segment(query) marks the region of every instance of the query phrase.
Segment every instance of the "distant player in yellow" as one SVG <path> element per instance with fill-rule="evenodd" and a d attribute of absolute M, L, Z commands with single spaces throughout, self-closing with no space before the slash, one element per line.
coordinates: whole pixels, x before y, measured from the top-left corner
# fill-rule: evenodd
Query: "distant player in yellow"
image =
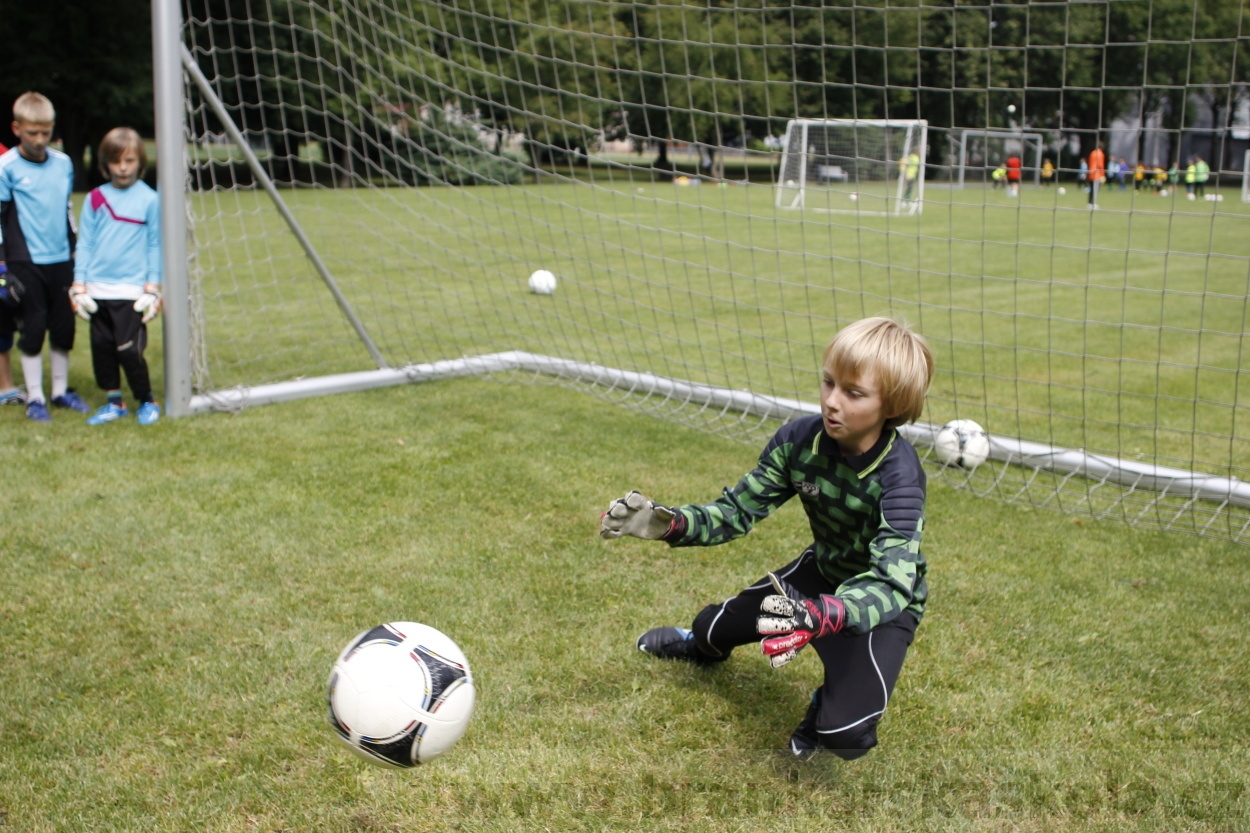
<path fill-rule="evenodd" d="M 1043 186 L 1048 186 L 1052 184 L 1054 176 L 1054 166 L 1050 159 L 1046 157 L 1043 161 L 1041 169 L 1041 182 Z"/>
<path fill-rule="evenodd" d="M 914 150 L 900 161 L 903 168 L 904 180 L 904 189 L 903 200 L 909 203 L 913 202 L 913 192 L 917 184 L 921 169 L 921 160 L 919 154 Z"/>
<path fill-rule="evenodd" d="M 1002 163 L 991 173 L 992 187 L 996 189 L 1001 187 L 1005 187 L 1007 180 L 1007 168 L 1005 163 Z"/>

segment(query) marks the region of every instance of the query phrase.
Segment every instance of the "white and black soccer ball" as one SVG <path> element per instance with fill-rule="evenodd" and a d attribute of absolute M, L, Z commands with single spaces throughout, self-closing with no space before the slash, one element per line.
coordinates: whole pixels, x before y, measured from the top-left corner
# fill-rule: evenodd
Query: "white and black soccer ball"
<path fill-rule="evenodd" d="M 541 269 L 533 272 L 529 278 L 528 283 L 530 290 L 536 294 L 545 295 L 550 295 L 554 293 L 557 285 L 557 280 L 555 275 L 549 270 Z"/>
<path fill-rule="evenodd" d="M 939 461 L 946 466 L 955 466 L 970 470 L 974 469 L 983 463 L 988 459 L 990 448 L 989 437 L 982 427 L 971 419 L 957 419 L 948 422 L 939 430 L 934 445 L 934 451 Z"/>
<path fill-rule="evenodd" d="M 475 704 L 475 685 L 466 657 L 453 640 L 433 627 L 413 622 L 392 622 L 369 629 L 352 639 L 334 665 L 328 681 L 328 719 L 342 742 L 354 753 L 372 764 L 392 768 L 406 768 L 429 762 L 450 748 L 465 732 Z"/>

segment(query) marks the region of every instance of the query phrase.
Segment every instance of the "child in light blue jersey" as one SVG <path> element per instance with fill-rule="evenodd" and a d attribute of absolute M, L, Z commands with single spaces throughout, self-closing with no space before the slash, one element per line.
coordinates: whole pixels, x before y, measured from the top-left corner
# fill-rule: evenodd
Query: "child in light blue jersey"
<path fill-rule="evenodd" d="M 26 386 L 26 416 L 42 423 L 51 420 L 42 385 L 44 340 L 49 342 L 51 361 L 51 406 L 87 413 L 89 408 L 69 386 L 69 354 L 74 345 L 75 323 L 67 291 L 73 279 L 74 234 L 70 202 L 74 179 L 73 164 L 67 155 L 50 147 L 56 113 L 50 101 L 40 93 L 26 92 L 14 102 L 12 130 L 20 145 L 0 156 L 0 273 L 0 349 L 0 402 L 16 401 L 9 371 L 8 353 L 16 330 L 22 333 L 17 342 Z"/>
<path fill-rule="evenodd" d="M 101 170 L 111 181 L 90 192 L 81 209 L 74 281 L 69 293 L 76 314 L 89 320 L 94 370 L 97 383 L 106 393 L 108 401 L 87 420 L 92 426 L 112 422 L 130 415 L 121 393 L 121 371 L 125 374 L 138 405 L 135 418 L 143 426 L 159 420 L 160 406 L 154 401 L 147 364 L 143 354 L 147 344 L 147 324 L 161 309 L 161 261 L 159 197 L 141 178 L 147 163 L 143 141 L 131 128 L 114 128 L 103 138 L 97 156 Z"/>

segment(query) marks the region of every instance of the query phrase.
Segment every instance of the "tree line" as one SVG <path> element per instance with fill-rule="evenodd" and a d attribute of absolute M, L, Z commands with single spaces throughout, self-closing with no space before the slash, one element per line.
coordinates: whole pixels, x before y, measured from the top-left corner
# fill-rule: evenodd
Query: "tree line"
<path fill-rule="evenodd" d="M 615 0 L 378 0 L 368 3 L 333 0 L 184 0 L 187 40 L 246 131 L 264 135 L 276 159 L 297 160 L 297 146 L 321 136 L 335 165 L 394 164 L 436 179 L 450 176 L 447 157 L 481 154 L 470 124 L 524 137 L 535 165 L 586 148 L 595 137 L 626 138 L 654 147 L 663 168 L 669 142 L 699 143 L 711 151 L 779 135 L 790 118 L 925 118 L 933 128 L 1017 126 L 1067 132 L 1088 152 L 1113 119 L 1127 111 L 1157 113 L 1165 130 L 1191 126 L 1195 96 L 1223 123 L 1247 77 L 1246 0 L 1124 0 L 1112 3 L 1037 4 L 982 0 L 730 0 L 623 2 Z M 25 89 L 40 89 L 59 106 L 58 132 L 75 163 L 110 127 L 126 123 L 150 135 L 152 124 L 149 4 L 140 0 L 64 0 L 53 13 L 28 4 L 5 11 L 6 30 L 22 33 L 23 48 L 0 63 L 0 89 L 10 100 Z"/>

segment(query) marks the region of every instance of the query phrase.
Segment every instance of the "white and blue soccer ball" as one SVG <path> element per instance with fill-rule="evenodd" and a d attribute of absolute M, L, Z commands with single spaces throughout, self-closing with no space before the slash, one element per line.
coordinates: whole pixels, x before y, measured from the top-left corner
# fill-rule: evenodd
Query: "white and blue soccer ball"
<path fill-rule="evenodd" d="M 328 718 L 339 738 L 354 754 L 371 763 L 388 768 L 406 768 L 427 763 L 445 752 L 464 734 L 475 705 L 475 687 L 468 661 L 455 642 L 434 627 L 412 622 L 391 622 L 363 632 L 350 641 L 334 665 L 328 681 Z"/>
<path fill-rule="evenodd" d="M 934 442 L 934 451 L 939 461 L 946 466 L 954 466 L 970 470 L 974 469 L 983 463 L 988 459 L 990 448 L 989 437 L 983 428 L 971 419 L 957 419 L 947 422 L 939 431 Z"/>
<path fill-rule="evenodd" d="M 554 293 L 557 285 L 557 280 L 555 275 L 550 270 L 540 269 L 533 272 L 529 278 L 528 283 L 530 290 L 536 294 L 545 295 L 550 295 Z"/>

